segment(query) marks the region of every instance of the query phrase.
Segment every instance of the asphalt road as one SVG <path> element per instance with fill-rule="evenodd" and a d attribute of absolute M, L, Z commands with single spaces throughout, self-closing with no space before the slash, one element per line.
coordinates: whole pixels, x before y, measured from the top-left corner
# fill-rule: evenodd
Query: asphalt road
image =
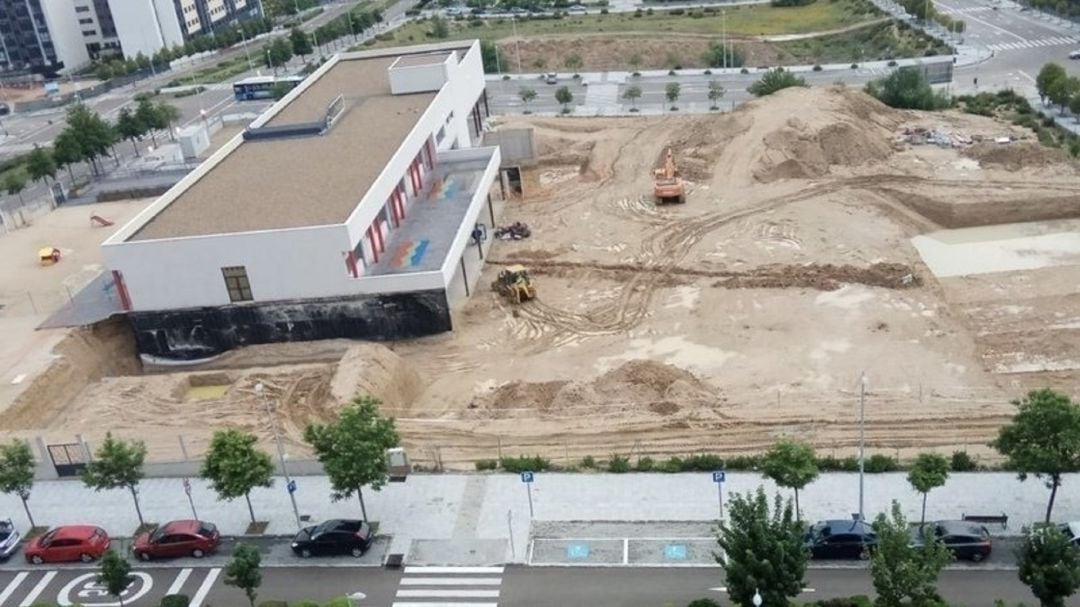
<path fill-rule="evenodd" d="M 321 601 L 358 592 L 366 596 L 355 605 L 418 607 L 422 604 L 461 607 L 495 607 L 499 605 L 518 607 L 594 607 L 598 606 L 651 607 L 667 604 L 684 605 L 697 597 L 725 598 L 723 572 L 718 568 L 508 568 L 407 568 L 403 571 L 352 567 L 264 568 L 259 600 L 277 599 L 291 601 L 309 599 Z M 16 572 L 0 571 L 0 607 L 26 607 L 37 601 L 100 607 L 118 605 L 95 581 L 93 569 L 62 569 L 45 566 Z M 192 607 L 238 605 L 246 603 L 242 591 L 225 585 L 221 568 L 190 567 L 135 569 L 136 580 L 125 594 L 125 605 L 154 606 L 164 594 L 180 592 L 193 598 Z M 951 571 L 942 574 L 938 587 L 950 604 L 986 607 L 1003 598 L 1009 605 L 1033 602 L 1033 598 L 1013 572 Z M 806 577 L 806 590 L 797 600 L 806 601 L 857 594 L 873 594 L 868 570 L 811 570 Z"/>

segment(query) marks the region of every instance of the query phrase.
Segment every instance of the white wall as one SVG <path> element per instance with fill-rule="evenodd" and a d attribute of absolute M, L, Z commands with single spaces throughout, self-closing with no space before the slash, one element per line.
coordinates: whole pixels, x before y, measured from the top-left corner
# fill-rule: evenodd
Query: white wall
<path fill-rule="evenodd" d="M 42 0 L 41 6 L 53 45 L 56 51 L 58 60 L 64 62 L 63 73 L 68 73 L 89 64 L 90 60 L 72 0 Z"/>
<path fill-rule="evenodd" d="M 125 57 L 132 58 L 141 52 L 148 57 L 154 54 L 163 47 L 183 44 L 183 38 L 175 8 L 171 0 L 109 0 L 109 6 L 114 19 L 118 37 Z"/>
<path fill-rule="evenodd" d="M 491 152 L 491 158 L 475 192 L 460 226 L 448 251 L 441 271 L 446 284 L 450 284 L 458 268 L 460 259 L 481 212 L 486 211 L 488 194 L 498 175 L 501 160 L 499 147 L 468 150 L 454 150 L 440 154 L 440 159 L 449 159 L 465 160 L 485 157 Z M 489 240 L 494 238 L 494 225 L 488 233 Z"/>

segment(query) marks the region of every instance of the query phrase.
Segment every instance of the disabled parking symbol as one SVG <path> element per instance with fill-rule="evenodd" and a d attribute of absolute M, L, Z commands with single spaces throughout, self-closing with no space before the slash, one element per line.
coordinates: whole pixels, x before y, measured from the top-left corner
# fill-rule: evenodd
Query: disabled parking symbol
<path fill-rule="evenodd" d="M 667 544 L 664 550 L 665 559 L 670 560 L 685 560 L 687 557 L 687 546 L 682 544 Z"/>
<path fill-rule="evenodd" d="M 567 546 L 567 558 L 571 560 L 583 560 L 588 558 L 589 554 L 589 548 L 588 544 L 582 543 L 572 543 Z"/>

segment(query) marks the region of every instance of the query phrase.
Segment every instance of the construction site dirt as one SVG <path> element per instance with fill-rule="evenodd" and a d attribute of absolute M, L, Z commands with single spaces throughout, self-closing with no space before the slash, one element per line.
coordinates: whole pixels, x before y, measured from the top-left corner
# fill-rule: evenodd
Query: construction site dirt
<path fill-rule="evenodd" d="M 909 457 L 919 450 L 966 450 L 988 462 L 994 455 L 986 445 L 1015 410 L 1009 402 L 1031 388 L 1051 386 L 1075 395 L 1080 372 L 1080 296 L 1076 282 L 1080 234 L 1080 182 L 1075 164 L 1051 152 L 1032 153 L 1032 133 L 988 118 L 951 112 L 922 113 L 890 109 L 858 91 L 836 88 L 785 90 L 727 114 L 620 118 L 500 118 L 500 125 L 535 128 L 539 163 L 523 173 L 524 196 L 509 203 L 502 221 L 528 224 L 530 238 L 495 242 L 480 285 L 489 285 L 509 263 L 528 267 L 539 297 L 516 306 L 483 288 L 454 313 L 454 332 L 409 342 L 366 344 L 337 341 L 258 346 L 234 351 L 201 368 L 86 373 L 86 382 L 68 382 L 64 396 L 51 389 L 47 405 L 29 388 L 3 417 L 0 427 L 8 433 L 68 438 L 78 431 L 92 442 L 106 431 L 146 440 L 155 459 L 177 458 L 180 434 L 193 455 L 202 452 L 213 429 L 230 425 L 256 432 L 270 446 L 265 397 L 282 416 L 291 455 L 307 453 L 300 436 L 306 422 L 326 419 L 354 393 L 367 392 L 383 399 L 414 462 L 466 469 L 477 459 L 540 453 L 562 464 L 614 454 L 754 453 L 785 436 L 808 440 L 825 454 L 852 455 L 857 445 L 860 375 L 866 373 L 866 438 L 871 451 Z M 652 199 L 652 174 L 669 146 L 688 186 L 686 204 L 657 206 Z M 948 266 L 953 246 L 987 246 L 1018 235 L 1033 239 L 1035 252 L 1014 251 L 1009 265 L 977 247 L 971 273 Z M 959 146 L 897 140 L 897 134 L 915 128 L 962 134 Z M 1015 222 L 1039 222 L 994 233 Z"/>

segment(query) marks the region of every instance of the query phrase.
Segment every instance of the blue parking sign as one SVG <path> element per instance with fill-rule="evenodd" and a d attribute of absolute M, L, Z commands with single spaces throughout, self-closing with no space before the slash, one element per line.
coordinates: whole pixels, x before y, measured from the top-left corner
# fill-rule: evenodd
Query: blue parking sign
<path fill-rule="evenodd" d="M 520 474 L 522 483 L 532 483 L 534 480 L 534 473 L 531 471 L 525 471 Z"/>
<path fill-rule="evenodd" d="M 287 484 L 287 490 L 290 494 L 295 492 L 297 489 L 297 485 L 295 480 L 289 480 Z"/>
<path fill-rule="evenodd" d="M 725 482 L 725 471 L 721 470 L 711 472 L 712 476 L 713 482 L 717 483 L 721 483 Z"/>

